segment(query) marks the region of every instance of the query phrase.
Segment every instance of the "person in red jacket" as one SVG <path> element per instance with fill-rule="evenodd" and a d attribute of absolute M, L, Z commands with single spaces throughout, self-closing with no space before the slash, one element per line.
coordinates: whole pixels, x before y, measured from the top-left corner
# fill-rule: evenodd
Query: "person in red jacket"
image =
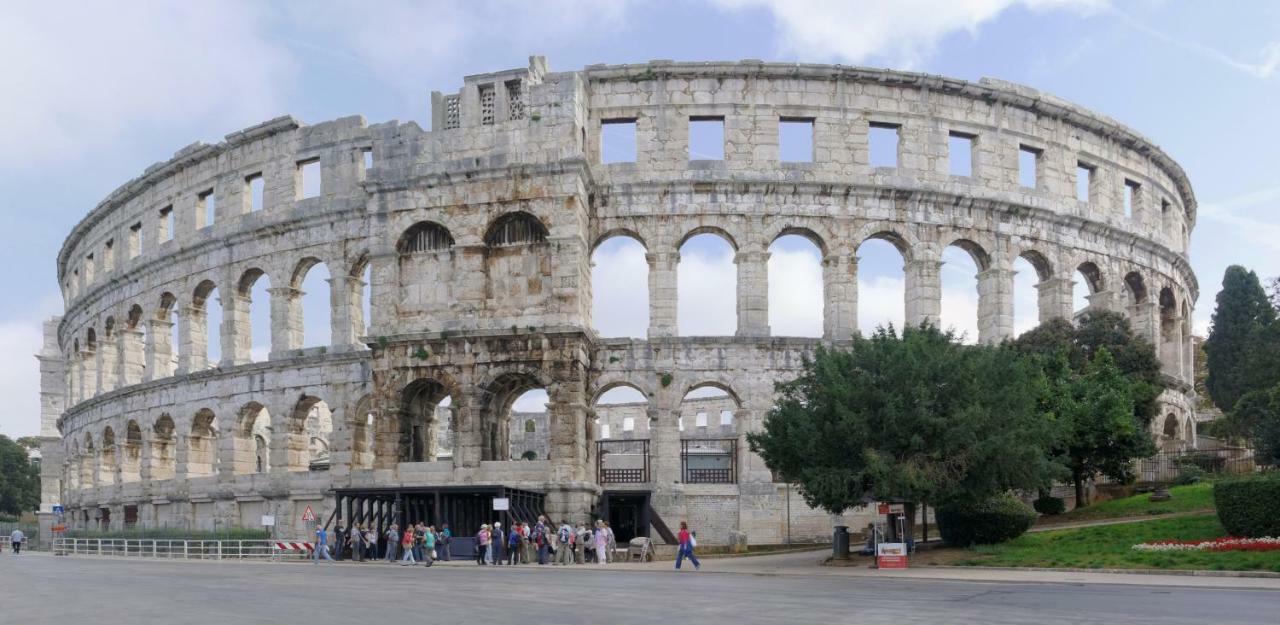
<path fill-rule="evenodd" d="M 679 545 L 675 565 L 676 570 L 680 570 L 683 559 L 687 557 L 693 564 L 696 570 L 700 570 L 700 563 L 693 552 L 696 545 L 696 536 L 688 530 L 687 522 L 681 521 L 678 536 Z"/>
<path fill-rule="evenodd" d="M 401 565 L 415 565 L 416 561 L 413 554 L 414 536 L 413 527 L 410 525 L 406 527 L 402 537 L 401 544 L 403 555 Z"/>

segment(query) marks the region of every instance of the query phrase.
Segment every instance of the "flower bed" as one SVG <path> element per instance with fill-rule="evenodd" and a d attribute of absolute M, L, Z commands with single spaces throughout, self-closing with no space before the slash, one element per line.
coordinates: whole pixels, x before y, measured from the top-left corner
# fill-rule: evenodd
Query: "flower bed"
<path fill-rule="evenodd" d="M 1240 551 L 1255 551 L 1259 552 L 1274 551 L 1280 551 L 1280 538 L 1274 537 L 1250 538 L 1223 537 L 1209 540 L 1175 541 L 1177 540 L 1153 541 L 1133 545 L 1133 549 L 1139 551 L 1204 551 L 1217 552 Z"/>

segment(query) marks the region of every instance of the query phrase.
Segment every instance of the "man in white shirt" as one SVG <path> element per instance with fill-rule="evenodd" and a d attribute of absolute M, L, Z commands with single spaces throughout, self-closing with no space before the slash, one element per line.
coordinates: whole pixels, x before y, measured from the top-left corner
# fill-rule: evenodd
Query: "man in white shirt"
<path fill-rule="evenodd" d="M 25 538 L 23 532 L 19 529 L 14 529 L 10 536 L 12 550 L 14 555 L 18 555 L 20 552 L 22 544 Z"/>

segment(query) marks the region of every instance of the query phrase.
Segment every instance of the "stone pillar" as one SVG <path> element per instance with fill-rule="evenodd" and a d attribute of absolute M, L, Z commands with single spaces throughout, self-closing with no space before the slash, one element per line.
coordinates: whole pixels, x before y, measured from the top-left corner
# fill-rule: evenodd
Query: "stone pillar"
<path fill-rule="evenodd" d="M 994 264 L 989 269 L 977 273 L 978 289 L 978 330 L 980 343 L 995 344 L 1011 336 L 1013 331 L 1013 278 L 1014 272 L 1005 265 Z"/>
<path fill-rule="evenodd" d="M 119 331 L 120 358 L 119 375 L 121 387 L 137 384 L 143 381 L 146 361 L 145 337 L 143 331 L 127 328 Z"/>
<path fill-rule="evenodd" d="M 481 409 L 473 403 L 472 397 L 464 395 L 459 401 L 455 401 L 452 407 L 454 415 L 453 427 L 454 435 L 453 462 L 455 468 L 479 466 L 482 455 Z"/>
<path fill-rule="evenodd" d="M 1073 302 L 1073 295 L 1074 281 L 1067 278 L 1051 278 L 1039 282 L 1036 286 L 1038 293 L 1038 312 L 1039 322 L 1043 323 L 1055 318 L 1060 318 L 1071 321 L 1074 315 Z"/>
<path fill-rule="evenodd" d="M 148 328 L 148 339 L 146 347 L 146 368 L 145 381 L 165 378 L 173 375 L 171 338 L 173 323 L 167 320 L 157 319 L 147 320 Z"/>
<path fill-rule="evenodd" d="M 251 298 L 229 291 L 219 294 L 223 313 L 220 331 L 222 350 L 220 366 L 231 367 L 251 363 L 252 336 L 250 316 L 251 306 Z"/>
<path fill-rule="evenodd" d="M 1103 311 L 1111 310 L 1116 311 L 1124 310 L 1119 306 L 1117 294 L 1114 291 L 1100 290 L 1085 297 L 1089 303 L 1088 309 Z"/>
<path fill-rule="evenodd" d="M 82 382 L 82 390 L 81 397 L 85 400 L 95 397 L 99 391 L 97 385 L 99 381 L 96 368 L 96 364 L 98 356 L 98 349 L 92 351 L 85 351 L 81 352 L 80 357 L 82 372 L 81 378 Z"/>
<path fill-rule="evenodd" d="M 585 388 L 581 379 L 555 385 L 553 396 L 547 406 L 549 421 L 549 451 L 551 467 L 551 479 L 552 483 L 583 482 L 589 479 L 587 468 L 589 464 L 586 427 L 589 409 L 585 402 Z"/>
<path fill-rule="evenodd" d="M 909 260 L 904 264 L 905 284 L 904 292 L 905 298 L 905 310 L 904 321 L 907 326 L 918 326 L 926 321 L 935 326 L 940 326 L 941 293 L 940 274 L 941 261 L 931 259 Z"/>
<path fill-rule="evenodd" d="M 857 330 L 857 303 L 858 293 L 857 274 L 858 260 L 856 256 L 842 253 L 830 253 L 823 260 L 823 274 L 824 308 L 823 312 L 824 338 L 828 340 L 849 340 Z"/>
<path fill-rule="evenodd" d="M 361 294 L 365 283 L 360 277 L 340 276 L 329 278 L 331 302 L 331 328 L 332 346 L 334 351 L 349 351 L 362 347 L 358 339 L 364 332 L 363 310 L 361 304 Z"/>
<path fill-rule="evenodd" d="M 1159 310 L 1157 302 L 1150 300 L 1131 305 L 1127 308 L 1134 333 L 1145 338 L 1154 346 L 1161 346 L 1160 335 Z"/>
<path fill-rule="evenodd" d="M 207 313 L 203 307 L 189 305 L 181 308 L 179 316 L 179 339 L 181 343 L 179 350 L 178 373 L 182 374 L 200 371 L 206 368 L 208 363 L 207 330 Z"/>
<path fill-rule="evenodd" d="M 275 287 L 267 290 L 271 296 L 271 313 L 272 359 L 284 353 L 300 349 L 303 344 L 303 323 L 301 302 L 303 291 L 290 287 Z"/>
<path fill-rule="evenodd" d="M 649 325 L 648 338 L 673 337 L 678 335 L 677 318 L 677 305 L 678 296 L 677 273 L 680 256 L 679 252 L 646 253 L 648 265 Z"/>
<path fill-rule="evenodd" d="M 765 337 L 770 335 L 768 311 L 768 260 L 771 253 L 761 250 L 743 251 L 737 252 L 734 261 L 737 267 L 737 325 L 736 336 Z"/>
<path fill-rule="evenodd" d="M 681 409 L 677 403 L 676 409 L 649 408 L 648 413 L 650 421 L 650 481 L 661 489 L 669 489 L 674 484 L 682 482 L 681 468 L 679 419 L 681 414 Z"/>
<path fill-rule="evenodd" d="M 118 332 L 114 332 L 100 341 L 98 352 L 99 356 L 98 370 L 99 378 L 98 386 L 101 392 L 110 392 L 119 387 L 119 378 L 118 367 L 120 360 L 121 340 Z"/>

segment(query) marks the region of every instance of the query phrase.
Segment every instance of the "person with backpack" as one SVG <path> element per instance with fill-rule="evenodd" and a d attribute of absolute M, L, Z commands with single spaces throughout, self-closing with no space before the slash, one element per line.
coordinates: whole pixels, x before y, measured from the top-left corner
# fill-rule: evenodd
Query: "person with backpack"
<path fill-rule="evenodd" d="M 537 551 L 537 561 L 539 565 L 543 565 L 547 564 L 549 548 L 549 544 L 545 520 L 545 516 L 539 515 L 538 519 L 532 531 L 531 539 Z"/>
<path fill-rule="evenodd" d="M 563 520 L 557 532 L 557 536 L 559 541 L 559 546 L 557 552 L 557 564 L 564 565 L 569 565 L 574 564 L 574 552 L 575 534 L 567 520 Z"/>
<path fill-rule="evenodd" d="M 700 570 L 700 562 L 694 554 L 694 549 L 696 546 L 696 533 L 690 532 L 686 522 L 681 521 L 678 536 L 678 541 L 679 545 L 675 565 L 675 569 L 680 570 L 683 559 L 687 558 L 692 562 L 696 570 Z"/>
<path fill-rule="evenodd" d="M 433 526 L 427 526 L 423 534 L 423 543 L 424 563 L 426 567 L 432 566 L 435 552 L 436 540 L 436 535 Z"/>
<path fill-rule="evenodd" d="M 490 560 L 495 565 L 502 565 L 505 554 L 505 550 L 506 546 L 505 537 L 501 522 L 495 522 L 490 533 L 490 546 L 492 552 Z"/>
<path fill-rule="evenodd" d="M 586 550 L 590 542 L 590 533 L 587 529 L 585 523 L 579 522 L 575 530 L 574 543 L 575 543 L 574 556 L 576 563 L 581 564 L 586 564 Z"/>
<path fill-rule="evenodd" d="M 441 531 L 441 541 L 438 541 L 440 555 L 440 559 L 444 561 L 451 561 L 451 551 L 452 533 L 448 523 L 443 523 Z"/>
<path fill-rule="evenodd" d="M 414 525 L 414 544 L 413 548 L 415 553 L 415 559 L 421 562 L 425 562 L 425 555 L 423 547 L 426 528 L 423 522 L 419 521 Z"/>
<path fill-rule="evenodd" d="M 363 563 L 365 551 L 363 546 L 364 538 L 363 525 L 358 523 L 351 526 L 349 534 L 349 543 L 352 554 L 352 559 Z"/>

